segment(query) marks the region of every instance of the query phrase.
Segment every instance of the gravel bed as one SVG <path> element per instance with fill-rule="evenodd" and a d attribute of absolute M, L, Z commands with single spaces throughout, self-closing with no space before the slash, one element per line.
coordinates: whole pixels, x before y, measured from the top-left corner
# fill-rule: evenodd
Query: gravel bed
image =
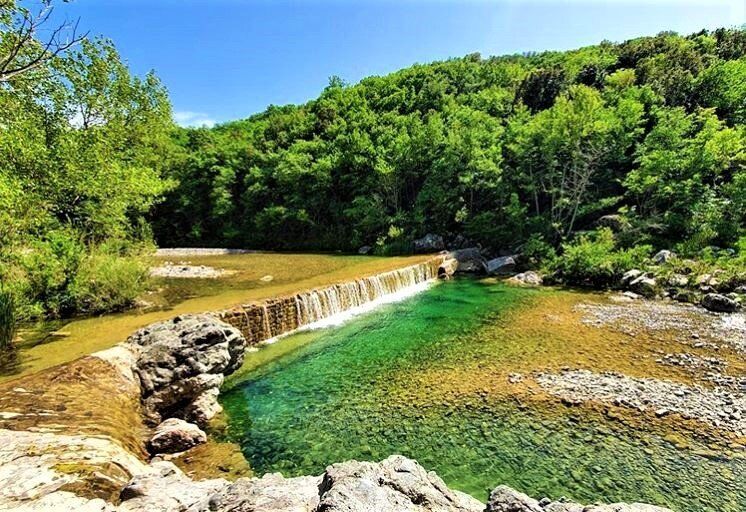
<path fill-rule="evenodd" d="M 694 419 L 740 436 L 746 436 L 746 394 L 732 391 L 719 387 L 711 389 L 648 378 L 638 379 L 611 372 L 597 373 L 586 370 L 568 370 L 557 374 L 542 373 L 537 375 L 536 379 L 540 386 L 551 394 L 571 403 L 581 403 L 585 401 L 594 401 L 638 410 L 642 412 L 650 411 L 660 418 L 672 414 L 678 414 L 687 419 Z"/>

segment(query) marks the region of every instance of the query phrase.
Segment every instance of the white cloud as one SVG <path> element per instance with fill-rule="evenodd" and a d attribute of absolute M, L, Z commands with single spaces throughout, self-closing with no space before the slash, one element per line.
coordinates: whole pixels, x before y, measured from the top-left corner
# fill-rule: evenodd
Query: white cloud
<path fill-rule="evenodd" d="M 174 122 L 183 127 L 205 127 L 209 128 L 213 127 L 217 122 L 208 115 L 209 114 L 189 111 L 177 111 L 173 113 Z"/>

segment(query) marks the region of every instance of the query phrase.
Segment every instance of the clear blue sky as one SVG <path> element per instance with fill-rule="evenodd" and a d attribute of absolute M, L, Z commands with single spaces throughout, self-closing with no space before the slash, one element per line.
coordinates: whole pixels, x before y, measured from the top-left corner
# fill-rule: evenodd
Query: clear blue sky
<path fill-rule="evenodd" d="M 596 43 L 604 39 L 616 41 L 666 30 L 688 33 L 701 29 L 744 24 L 745 0 L 410 0 L 277 0 L 76 0 L 69 4 L 60 4 L 56 16 L 81 17 L 81 28 L 113 39 L 124 58 L 138 74 L 154 68 L 169 89 L 177 121 L 183 124 L 210 124 L 248 116 L 270 105 L 303 102 L 316 96 L 334 74 L 353 84 L 366 76 L 384 74 L 418 62 L 422 63 L 479 52 L 484 56 L 529 51 L 568 49 Z"/>

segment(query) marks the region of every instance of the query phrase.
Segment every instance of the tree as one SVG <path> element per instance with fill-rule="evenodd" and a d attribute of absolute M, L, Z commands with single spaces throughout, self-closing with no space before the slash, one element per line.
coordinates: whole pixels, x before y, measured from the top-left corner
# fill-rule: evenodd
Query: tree
<path fill-rule="evenodd" d="M 0 82 L 5 82 L 20 76 L 42 66 L 56 57 L 60 56 L 87 37 L 87 33 L 79 34 L 78 21 L 72 22 L 67 21 L 54 27 L 49 27 L 53 9 L 52 0 L 43 0 L 39 11 L 35 13 L 29 9 L 19 6 L 15 0 L 0 0 Z M 39 40 L 40 33 L 46 30 L 50 34 L 43 40 Z"/>

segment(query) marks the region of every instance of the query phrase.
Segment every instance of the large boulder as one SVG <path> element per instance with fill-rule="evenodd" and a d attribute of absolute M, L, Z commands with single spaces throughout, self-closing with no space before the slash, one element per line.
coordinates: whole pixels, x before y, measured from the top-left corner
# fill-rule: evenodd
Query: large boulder
<path fill-rule="evenodd" d="M 629 287 L 634 292 L 649 298 L 654 297 L 657 293 L 658 288 L 657 281 L 653 278 L 646 275 L 641 275 L 629 283 Z"/>
<path fill-rule="evenodd" d="M 169 418 L 157 426 L 153 435 L 148 443 L 148 447 L 151 453 L 156 454 L 168 454 L 182 452 L 207 441 L 207 437 L 204 431 L 196 425 L 177 418 Z"/>
<path fill-rule="evenodd" d="M 245 339 L 237 329 L 209 315 L 188 315 L 148 326 L 132 335 L 125 344 L 138 354 L 134 370 L 140 381 L 143 407 L 147 419 L 154 425 L 160 423 L 163 418 L 187 416 L 202 426 L 219 410 L 216 399 L 217 391 L 223 382 L 224 376 L 233 372 L 242 364 L 246 343 Z"/>
<path fill-rule="evenodd" d="M 507 275 L 511 274 L 515 271 L 517 255 L 512 255 L 510 256 L 506 256 L 500 257 L 487 261 L 486 265 L 487 273 L 491 275 Z"/>
<path fill-rule="evenodd" d="M 707 293 L 702 299 L 701 304 L 706 310 L 717 312 L 736 312 L 741 306 L 737 301 L 724 295 L 715 293 Z"/>
<path fill-rule="evenodd" d="M 468 248 L 449 252 L 449 256 L 458 261 L 457 272 L 464 273 L 473 273 L 482 274 L 486 272 L 486 261 L 478 248 L 477 247 Z"/>
<path fill-rule="evenodd" d="M 413 241 L 414 253 L 428 253 L 437 252 L 445 249 L 445 244 L 442 236 L 430 233 L 419 239 Z"/>
<path fill-rule="evenodd" d="M 372 253 L 373 249 L 371 246 L 366 245 L 361 247 L 358 250 L 358 254 L 363 255 L 368 255 Z"/>
<path fill-rule="evenodd" d="M 318 509 L 327 512 L 467 512 L 481 512 L 485 509 L 483 504 L 470 496 L 460 492 L 450 490 L 435 473 L 427 471 L 415 461 L 399 455 L 394 455 L 379 463 L 349 461 L 341 464 L 335 464 L 327 468 L 320 486 L 320 503 Z"/>

